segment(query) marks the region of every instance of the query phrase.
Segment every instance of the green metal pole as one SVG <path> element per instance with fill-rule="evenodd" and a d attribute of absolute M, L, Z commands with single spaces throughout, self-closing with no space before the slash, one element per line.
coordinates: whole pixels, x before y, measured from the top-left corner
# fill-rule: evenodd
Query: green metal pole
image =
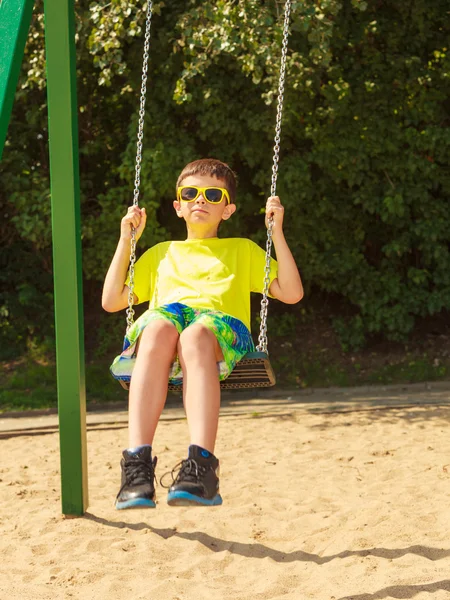
<path fill-rule="evenodd" d="M 0 0 L 0 161 L 5 142 L 21 65 L 26 41 L 31 21 L 34 0 Z"/>
<path fill-rule="evenodd" d="M 52 216 L 57 365 L 58 402 L 60 441 L 62 512 L 67 515 L 80 515 L 84 513 L 88 504 L 86 438 L 86 414 L 84 358 L 80 214 L 77 104 L 76 97 L 76 74 L 75 53 L 74 0 L 44 0 L 47 76 Z"/>

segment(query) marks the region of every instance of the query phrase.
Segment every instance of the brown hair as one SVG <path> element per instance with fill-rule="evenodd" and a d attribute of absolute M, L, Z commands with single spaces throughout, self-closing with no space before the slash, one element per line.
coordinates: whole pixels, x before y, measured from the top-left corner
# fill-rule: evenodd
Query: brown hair
<path fill-rule="evenodd" d="M 235 202 L 237 182 L 237 176 L 227 164 L 216 159 L 207 158 L 194 161 L 186 165 L 179 176 L 176 184 L 177 190 L 185 178 L 196 175 L 209 176 L 215 177 L 224 181 L 225 182 L 225 186 L 230 196 L 231 203 Z"/>

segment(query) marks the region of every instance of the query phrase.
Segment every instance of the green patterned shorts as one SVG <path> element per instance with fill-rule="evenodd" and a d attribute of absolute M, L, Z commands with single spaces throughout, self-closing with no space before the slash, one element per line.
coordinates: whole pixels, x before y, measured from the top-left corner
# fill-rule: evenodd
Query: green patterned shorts
<path fill-rule="evenodd" d="M 225 380 L 231 373 L 237 363 L 247 353 L 255 350 L 253 341 L 249 330 L 240 320 L 221 312 L 208 309 L 194 309 L 180 303 L 172 303 L 160 307 L 148 310 L 139 317 L 125 336 L 122 353 L 114 359 L 110 369 L 113 376 L 124 381 L 130 381 L 136 357 L 136 344 L 145 327 L 154 320 L 163 319 L 172 323 L 180 334 L 188 327 L 193 324 L 202 324 L 214 333 L 222 351 L 223 360 L 217 363 L 219 380 Z M 171 384 L 181 385 L 183 376 L 181 365 L 177 357 L 172 365 L 168 379 Z"/>

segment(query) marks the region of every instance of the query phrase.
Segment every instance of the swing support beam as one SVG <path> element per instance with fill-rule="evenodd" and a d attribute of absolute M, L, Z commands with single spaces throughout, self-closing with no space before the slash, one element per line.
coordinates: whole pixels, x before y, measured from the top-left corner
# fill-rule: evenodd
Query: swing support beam
<path fill-rule="evenodd" d="M 85 375 L 81 248 L 80 203 L 78 132 L 76 85 L 75 22 L 74 0 L 45 0 L 44 4 L 48 102 L 50 167 L 55 308 L 58 402 L 60 447 L 62 513 L 66 515 L 83 515 L 88 505 Z"/>
<path fill-rule="evenodd" d="M 5 143 L 14 99 L 14 93 L 17 86 L 24 49 L 31 21 L 34 0 L 0 0 L 0 161 Z"/>

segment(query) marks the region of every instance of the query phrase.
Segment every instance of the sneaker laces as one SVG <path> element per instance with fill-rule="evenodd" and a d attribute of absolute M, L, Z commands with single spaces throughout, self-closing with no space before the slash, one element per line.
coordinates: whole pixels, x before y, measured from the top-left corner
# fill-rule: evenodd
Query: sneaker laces
<path fill-rule="evenodd" d="M 154 457 L 152 463 L 138 457 L 124 461 L 124 465 L 126 482 L 125 485 L 137 485 L 149 483 L 149 479 L 153 483 L 155 479 L 155 470 L 157 462 L 157 457 Z"/>
<path fill-rule="evenodd" d="M 163 488 L 168 489 L 174 484 L 179 483 L 182 481 L 189 481 L 196 483 L 206 475 L 208 468 L 200 464 L 195 459 L 189 458 L 176 464 L 170 472 L 166 472 L 160 479 L 160 484 Z M 170 485 L 165 485 L 162 480 L 170 474 L 172 478 Z M 179 469 L 175 477 L 174 472 Z"/>

